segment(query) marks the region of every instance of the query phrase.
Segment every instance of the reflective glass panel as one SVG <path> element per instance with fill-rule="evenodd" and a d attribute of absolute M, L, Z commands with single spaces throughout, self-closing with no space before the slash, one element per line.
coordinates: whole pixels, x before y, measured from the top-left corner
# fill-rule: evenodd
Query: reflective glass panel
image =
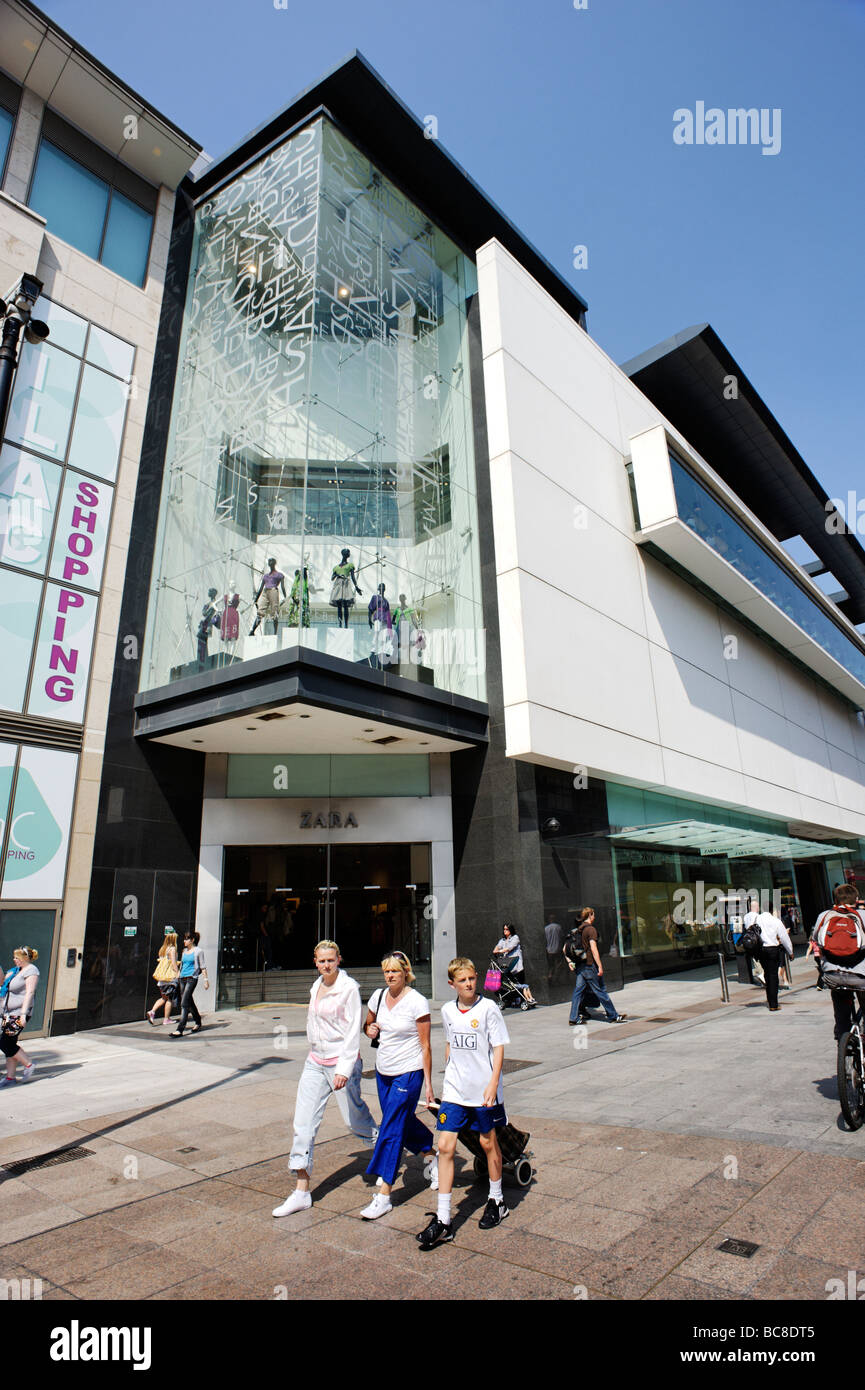
<path fill-rule="evenodd" d="M 40 147 L 29 203 L 34 210 L 46 218 L 48 230 L 95 259 L 99 253 L 109 193 L 108 184 L 44 139 Z"/>
<path fill-rule="evenodd" d="M 36 967 L 40 975 L 33 1002 L 33 1009 L 28 1025 L 30 1035 L 43 1027 L 48 978 L 57 913 L 54 908 L 4 908 L 0 913 L 0 975 L 13 965 L 13 950 L 23 945 L 38 952 Z"/>
<path fill-rule="evenodd" d="M 6 445 L 0 454 L 0 559 L 8 564 L 38 573 L 44 573 L 50 543 L 61 472 L 60 467 L 25 451 Z"/>
<path fill-rule="evenodd" d="M 144 688 L 300 644 L 331 655 L 480 699 L 486 698 L 477 536 L 476 490 L 466 325 L 467 299 L 476 290 L 474 266 L 426 216 L 323 119 L 293 137 L 199 208 L 169 442 L 142 680 Z M 218 628 L 206 614 L 214 594 L 216 608 L 232 602 L 237 616 Z"/>
<path fill-rule="evenodd" d="M 37 346 L 23 344 L 6 426 L 6 438 L 12 442 L 22 444 L 38 452 L 62 459 L 68 440 L 80 367 L 80 363 L 68 354 L 46 343 Z"/>
<path fill-rule="evenodd" d="M 66 472 L 49 572 L 51 577 L 86 588 L 98 590 L 100 586 L 114 489 L 106 483 L 83 477 L 71 470 Z"/>
<path fill-rule="evenodd" d="M 87 697 L 87 688 L 98 597 L 50 583 L 46 586 L 31 688 L 26 711 L 32 715 L 82 723 Z"/>
<path fill-rule="evenodd" d="M 4 108 L 0 108 L 0 170 L 1 172 L 5 163 L 14 122 L 14 116 Z"/>
<path fill-rule="evenodd" d="M 130 377 L 134 358 L 134 346 L 92 324 L 85 357 L 88 362 L 126 380 Z"/>
<path fill-rule="evenodd" d="M 68 461 L 71 465 L 111 481 L 115 480 L 126 411 L 127 393 L 123 382 L 90 365 L 85 364 Z"/>
<path fill-rule="evenodd" d="M 115 189 L 112 194 L 101 260 L 104 265 L 138 285 L 144 284 L 152 226 L 152 215 Z"/>
<path fill-rule="evenodd" d="M 0 663 L 0 708 L 20 712 L 23 707 L 42 586 L 39 579 L 0 568 L 0 649 L 3 653 L 3 659 Z"/>
<path fill-rule="evenodd" d="M 48 324 L 50 331 L 50 341 L 53 346 L 64 348 L 77 356 L 82 356 L 87 330 L 87 321 L 58 304 L 43 296 L 39 299 L 36 311 L 36 316 Z"/>
<path fill-rule="evenodd" d="M 78 762 L 77 754 L 52 749 L 22 746 L 11 821 L 11 831 L 4 868 L 2 895 L 3 899 L 58 899 L 62 897 L 70 825 Z"/>
<path fill-rule="evenodd" d="M 680 519 L 698 535 L 860 682 L 865 683 L 865 656 L 817 604 L 735 519 L 675 458 L 671 456 L 672 473 Z"/>

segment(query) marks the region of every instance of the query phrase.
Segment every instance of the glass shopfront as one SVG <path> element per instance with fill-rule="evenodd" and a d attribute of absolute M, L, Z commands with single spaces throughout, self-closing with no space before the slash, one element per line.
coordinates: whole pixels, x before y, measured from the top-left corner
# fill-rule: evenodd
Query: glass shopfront
<path fill-rule="evenodd" d="M 536 774 L 546 910 L 553 909 L 562 922 L 583 906 L 594 906 L 602 951 L 611 965 L 610 980 L 620 983 L 635 976 L 662 974 L 715 962 L 719 946 L 731 953 L 742 899 L 755 894 L 767 908 L 777 905 L 793 933 L 808 932 L 839 881 L 859 881 L 865 858 L 865 841 L 835 837 L 824 842 L 803 836 L 785 822 L 594 779 L 576 790 L 566 774 L 538 767 Z"/>
<path fill-rule="evenodd" d="M 466 321 L 468 300 L 476 288 L 474 264 L 324 118 L 310 124 L 198 207 L 163 490 L 142 675 L 143 690 L 299 645 L 482 700 L 486 696 Z"/>
<path fill-rule="evenodd" d="M 380 981 L 380 961 L 389 949 L 401 949 L 412 962 L 421 992 L 431 985 L 430 852 L 429 844 L 379 844 L 225 847 L 224 858 L 222 930 L 220 945 L 218 1006 L 233 1007 L 252 1001 L 253 996 L 270 999 L 302 997 L 309 987 L 313 947 L 320 938 L 338 940 L 347 972 L 365 984 Z M 300 985 L 290 976 L 300 971 Z"/>

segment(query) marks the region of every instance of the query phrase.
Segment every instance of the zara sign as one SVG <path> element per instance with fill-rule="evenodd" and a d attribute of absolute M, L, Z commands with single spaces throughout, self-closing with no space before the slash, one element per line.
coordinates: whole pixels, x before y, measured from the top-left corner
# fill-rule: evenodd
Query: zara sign
<path fill-rule="evenodd" d="M 358 822 L 353 812 L 349 812 L 343 819 L 341 811 L 321 812 L 315 815 L 310 811 L 302 811 L 300 815 L 300 828 L 358 828 Z"/>

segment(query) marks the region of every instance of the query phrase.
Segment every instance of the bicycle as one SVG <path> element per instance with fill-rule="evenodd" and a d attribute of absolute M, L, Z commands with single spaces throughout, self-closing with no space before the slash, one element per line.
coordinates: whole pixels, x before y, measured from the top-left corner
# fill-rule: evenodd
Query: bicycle
<path fill-rule="evenodd" d="M 849 1127 L 854 1131 L 865 1123 L 865 1013 L 863 1009 L 863 993 L 857 990 L 854 995 L 858 1002 L 852 1028 L 840 1036 L 838 1043 L 837 1066 L 837 1086 L 842 1113 Z"/>

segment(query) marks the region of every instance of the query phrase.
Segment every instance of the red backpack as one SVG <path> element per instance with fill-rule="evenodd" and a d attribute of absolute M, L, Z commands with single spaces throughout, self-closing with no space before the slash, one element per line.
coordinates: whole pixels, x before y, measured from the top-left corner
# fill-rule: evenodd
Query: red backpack
<path fill-rule="evenodd" d="M 859 912 L 851 908 L 834 907 L 823 914 L 823 919 L 817 933 L 817 943 L 827 960 L 832 963 L 849 967 L 857 964 L 865 957 L 865 932 Z"/>

